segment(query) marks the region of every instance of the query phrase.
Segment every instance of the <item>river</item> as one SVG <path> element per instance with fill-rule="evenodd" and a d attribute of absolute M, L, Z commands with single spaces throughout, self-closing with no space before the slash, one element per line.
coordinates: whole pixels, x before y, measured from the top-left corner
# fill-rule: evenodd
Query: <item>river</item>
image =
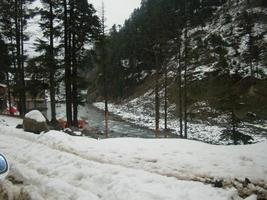
<path fill-rule="evenodd" d="M 109 138 L 126 137 L 151 138 L 155 138 L 154 132 L 150 130 L 140 127 L 137 126 L 125 121 L 120 119 L 119 117 L 110 114 L 109 119 Z M 95 127 L 101 131 L 103 134 L 104 130 L 104 113 L 93 106 L 91 105 L 87 105 L 85 106 L 79 106 L 79 119 L 83 119 L 87 121 L 88 122 L 87 126 L 90 128 Z M 57 104 L 56 110 L 57 114 L 57 118 L 60 118 L 65 117 L 65 105 L 63 104 Z M 51 112 L 49 104 L 48 105 L 47 116 L 50 121 Z M 105 137 L 104 135 L 100 136 L 101 137 Z"/>

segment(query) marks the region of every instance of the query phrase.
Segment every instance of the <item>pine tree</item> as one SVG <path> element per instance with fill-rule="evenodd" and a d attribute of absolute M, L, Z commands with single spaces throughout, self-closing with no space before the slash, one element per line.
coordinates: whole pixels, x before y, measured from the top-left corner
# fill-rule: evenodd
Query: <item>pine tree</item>
<path fill-rule="evenodd" d="M 183 103 L 182 85 L 182 62 L 181 41 L 181 34 L 178 30 L 176 41 L 176 48 L 175 48 L 177 51 L 176 61 L 178 66 L 177 69 L 178 88 L 178 100 L 179 108 L 178 112 L 179 118 L 179 128 L 180 128 L 179 132 L 180 138 L 183 138 Z"/>
<path fill-rule="evenodd" d="M 168 135 L 168 68 L 167 63 L 164 63 L 164 91 L 164 132 L 165 134 L 164 135 L 166 139 Z"/>
<path fill-rule="evenodd" d="M 72 90 L 72 98 L 73 120 L 73 124 L 78 127 L 78 106 L 80 102 L 79 90 L 83 87 L 81 79 L 79 73 L 79 69 L 81 60 L 85 50 L 85 45 L 92 44 L 96 40 L 99 30 L 99 20 L 95 13 L 96 12 L 92 5 L 87 2 L 89 1 L 83 0 L 70 0 L 70 19 L 71 23 L 70 27 L 70 32 L 69 45 L 71 54 L 72 80 L 71 78 Z"/>
<path fill-rule="evenodd" d="M 70 26 L 69 19 L 68 0 L 63 0 L 63 11 L 64 31 L 64 57 L 65 77 L 65 84 L 66 104 L 66 109 L 67 123 L 70 127 L 72 124 L 72 111 L 71 94 L 72 90 L 71 83 L 71 62 L 70 57 L 69 38 L 69 31 L 70 33 L 69 26 Z"/>
<path fill-rule="evenodd" d="M 155 80 L 156 78 L 155 83 L 155 135 L 156 137 L 160 137 L 160 129 L 159 125 L 160 117 L 160 104 L 159 89 L 159 85 L 160 71 L 161 55 L 162 57 L 160 50 L 160 46 L 158 50 L 155 46 L 154 52 L 155 56 L 155 65 L 156 67 Z"/>
<path fill-rule="evenodd" d="M 60 10 L 58 9 L 59 5 L 59 1 L 43 0 L 43 8 L 40 10 L 41 18 L 40 26 L 43 32 L 43 38 L 38 40 L 36 46 L 37 46 L 36 50 L 41 53 L 40 59 L 44 58 L 43 63 L 45 67 L 45 71 L 49 74 L 48 81 L 49 79 L 50 102 L 51 106 L 51 121 L 54 122 L 56 121 L 56 102 L 55 98 L 56 88 L 56 75 L 58 68 L 57 61 L 56 63 L 56 58 L 59 48 L 55 47 L 54 43 L 55 39 L 59 37 L 60 35 L 59 27 L 55 25 L 55 22 L 60 20 L 59 19 Z"/>
<path fill-rule="evenodd" d="M 23 117 L 26 111 L 25 79 L 25 75 L 24 73 L 25 69 L 24 64 L 26 57 L 24 54 L 25 52 L 24 47 L 24 43 L 27 39 L 27 35 L 24 32 L 27 26 L 28 19 L 32 17 L 31 10 L 28 9 L 28 4 L 33 2 L 35 0 L 3 0 L 0 4 L 2 10 L 1 23 L 1 28 L 6 40 L 8 41 L 10 53 L 12 57 L 14 69 L 15 85 L 13 88 L 19 99 L 18 105 L 21 117 L 22 115 Z"/>
<path fill-rule="evenodd" d="M 36 0 L 15 0 L 16 9 L 15 7 L 16 15 L 16 33 L 17 49 L 18 69 L 19 89 L 19 97 L 20 101 L 19 105 L 20 109 L 20 115 L 23 117 L 27 110 L 26 105 L 26 92 L 25 73 L 25 61 L 26 59 L 24 45 L 25 41 L 29 39 L 27 37 L 24 32 L 27 27 L 27 23 L 28 21 L 32 16 L 32 11 L 27 8 L 29 4 L 35 1 Z"/>
<path fill-rule="evenodd" d="M 10 70 L 10 65 L 11 61 L 8 50 L 8 46 L 2 38 L 1 33 L 0 35 L 0 67 L 1 65 L 0 72 L 0 79 L 1 83 L 3 81 L 8 82 L 8 73 Z"/>
<path fill-rule="evenodd" d="M 99 43 L 101 55 L 100 57 L 101 61 L 100 60 L 102 70 L 103 78 L 103 92 L 105 108 L 104 111 L 105 130 L 106 137 L 108 137 L 108 122 L 109 118 L 108 103 L 108 92 L 107 83 L 108 85 L 107 78 L 107 56 L 106 45 L 107 39 L 106 35 L 105 14 L 105 9 L 103 1 L 102 3 L 102 8 L 101 25 L 101 30 L 100 34 Z"/>
<path fill-rule="evenodd" d="M 12 75 L 16 70 L 15 48 L 14 43 L 14 24 L 12 23 L 14 19 L 13 17 L 14 15 L 13 9 L 14 3 L 6 1 L 2 1 L 0 4 L 1 15 L 0 20 L 0 27 L 1 55 L 1 63 L 2 69 L 1 67 L 3 79 L 7 80 L 6 81 L 7 86 L 8 90 L 8 95 L 9 109 L 11 115 L 11 94 L 12 80 L 10 75 Z M 11 64 L 13 65 L 13 70 L 11 65 Z M 4 37 L 5 41 L 3 39 Z"/>
<path fill-rule="evenodd" d="M 185 1 L 184 6 L 185 14 L 184 34 L 184 138 L 188 139 L 187 138 L 188 136 L 187 132 L 188 130 L 187 123 L 187 119 L 188 113 L 187 109 L 188 105 L 187 106 L 188 101 L 187 93 L 187 87 L 188 87 L 187 83 L 187 79 L 188 73 L 187 75 L 188 65 L 187 67 L 188 63 L 188 17 L 187 5 L 186 0 Z"/>
<path fill-rule="evenodd" d="M 65 79 L 66 103 L 66 110 L 68 125 L 78 126 L 78 115 L 79 93 L 79 87 L 81 83 L 79 83 L 79 66 L 85 51 L 85 46 L 94 42 L 99 32 L 99 20 L 95 13 L 96 12 L 91 4 L 90 4 L 85 0 L 80 1 L 76 0 L 64 0 L 62 5 L 63 7 L 64 34 L 64 51 Z"/>
<path fill-rule="evenodd" d="M 20 37 L 20 46 L 21 52 L 20 59 L 21 65 L 19 69 L 21 87 L 20 94 L 20 115 L 23 116 L 26 114 L 26 92 L 25 73 L 25 57 L 24 53 L 25 53 L 24 45 L 25 39 L 24 35 L 24 31 L 26 24 L 25 6 L 25 1 L 21 0 L 20 0 L 19 5 L 19 12 L 20 32 L 19 31 Z"/>

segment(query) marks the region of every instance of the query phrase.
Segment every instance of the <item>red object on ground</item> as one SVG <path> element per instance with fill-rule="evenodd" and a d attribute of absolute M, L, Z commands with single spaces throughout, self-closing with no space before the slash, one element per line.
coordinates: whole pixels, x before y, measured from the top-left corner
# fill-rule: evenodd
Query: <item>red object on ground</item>
<path fill-rule="evenodd" d="M 14 115 L 16 112 L 17 114 L 17 109 L 13 107 L 9 108 L 7 108 L 7 113 Z"/>
<path fill-rule="evenodd" d="M 63 119 L 59 119 L 58 121 L 61 128 L 63 129 L 67 128 L 67 122 Z"/>
<path fill-rule="evenodd" d="M 84 128 L 86 123 L 85 120 L 78 120 L 78 128 L 83 129 Z"/>
<path fill-rule="evenodd" d="M 59 119 L 58 121 L 61 128 L 64 129 L 68 127 L 68 125 L 67 121 L 63 119 Z M 78 128 L 81 129 L 85 128 L 86 122 L 85 120 L 78 120 Z"/>

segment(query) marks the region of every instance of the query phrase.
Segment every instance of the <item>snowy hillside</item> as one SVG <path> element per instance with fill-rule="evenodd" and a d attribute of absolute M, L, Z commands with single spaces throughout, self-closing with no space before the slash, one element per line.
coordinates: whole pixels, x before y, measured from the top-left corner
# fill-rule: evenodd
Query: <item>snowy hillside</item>
<path fill-rule="evenodd" d="M 267 84 L 266 80 L 267 70 L 266 64 L 267 54 L 267 8 L 257 1 L 252 0 L 250 5 L 244 0 L 238 1 L 228 1 L 220 6 L 215 7 L 211 17 L 198 26 L 188 25 L 188 46 L 187 93 L 188 135 L 190 139 L 199 140 L 214 144 L 233 144 L 232 139 L 222 137 L 223 132 L 232 130 L 233 114 L 238 122 L 238 131 L 254 138 L 249 142 L 254 143 L 266 140 L 267 127 L 266 108 L 267 97 L 266 88 Z M 143 71 L 138 71 L 138 67 L 134 68 L 129 65 L 129 77 L 137 77 L 140 72 L 141 80 L 132 80 L 129 87 L 133 87 L 133 82 L 136 81 L 140 84 L 130 91 L 130 95 L 123 99 L 110 104 L 109 111 L 135 124 L 155 130 L 155 69 L 143 76 Z M 174 38 L 174 42 L 169 42 L 167 51 L 173 52 L 160 71 L 159 85 L 160 107 L 160 129 L 164 131 L 164 97 L 165 87 L 164 70 L 165 64 L 168 71 L 167 76 L 168 122 L 168 127 L 173 135 L 179 134 L 179 108 L 184 106 L 184 99 L 179 102 L 178 73 L 181 62 L 182 64 L 182 78 L 181 94 L 184 95 L 184 74 L 183 57 L 180 62 L 177 53 L 177 42 Z M 104 109 L 103 103 L 95 103 L 96 108 Z M 182 35 L 182 49 L 184 49 L 184 35 Z"/>
<path fill-rule="evenodd" d="M 199 199 L 208 200 L 238 200 L 243 199 L 238 194 L 252 200 L 256 199 L 253 193 L 261 198 L 267 196 L 267 171 L 266 142 L 245 146 L 215 146 L 192 141 L 168 139 L 164 140 L 138 139 L 114 139 L 98 140 L 82 137 L 73 137 L 61 132 L 52 131 L 40 135 L 36 135 L 13 128 L 14 121 L 9 118 L 4 118 L 6 125 L 0 124 L 0 151 L 6 155 L 10 163 L 11 171 L 7 180 L 0 182 L 0 195 L 7 194 L 11 197 L 25 197 L 38 200 L 47 199 L 103 199 L 107 200 L 134 199 L 152 200 L 156 199 L 173 200 L 182 199 L 195 200 Z M 223 188 L 212 187 L 218 182 L 222 184 Z M 250 181 L 246 183 L 245 179 Z"/>
<path fill-rule="evenodd" d="M 155 128 L 155 120 L 153 103 L 154 99 L 154 95 L 152 91 L 148 91 L 148 92 L 141 96 L 133 99 L 129 99 L 124 101 L 119 104 L 109 103 L 109 111 L 127 121 L 136 125 L 154 130 Z M 188 137 L 189 139 L 198 140 L 213 144 L 221 144 L 225 145 L 234 143 L 232 140 L 222 138 L 221 135 L 227 123 L 228 115 L 218 114 L 218 117 L 210 119 L 215 122 L 215 123 L 203 123 L 203 121 L 193 121 L 189 122 Z M 240 129 L 246 134 L 253 137 L 252 143 L 267 141 L 267 125 L 262 125 L 247 124 Z M 175 112 L 175 105 L 170 105 L 168 109 L 168 128 L 170 129 L 170 133 L 174 136 L 179 133 L 180 126 L 179 125 L 179 119 L 172 114 Z M 163 104 L 160 111 L 161 114 L 160 125 L 162 132 L 162 136 L 163 138 L 164 122 L 164 115 Z M 211 111 L 217 113 L 217 110 L 212 110 L 209 106 L 205 106 L 201 109 L 196 112 L 203 112 L 206 108 L 206 110 Z M 98 102 L 93 105 L 101 110 L 104 110 L 104 103 Z M 225 125 L 225 126 L 217 125 L 216 126 L 216 122 Z M 255 127 L 259 128 L 258 131 Z"/>
<path fill-rule="evenodd" d="M 221 65 L 219 69 L 220 62 L 220 48 L 224 49 L 226 54 L 224 56 L 228 65 L 229 65 L 231 74 L 239 73 L 244 77 L 250 75 L 250 65 L 253 64 L 254 72 L 258 78 L 262 78 L 267 75 L 267 69 L 265 61 L 266 57 L 267 35 L 267 22 L 266 18 L 267 8 L 262 7 L 255 5 L 249 7 L 245 0 L 240 1 L 233 1 L 230 6 L 227 2 L 221 7 L 219 7 L 212 18 L 212 20 L 207 22 L 204 27 L 200 26 L 194 28 L 189 31 L 189 36 L 194 50 L 198 51 L 199 57 L 200 65 L 196 66 L 192 65 L 192 75 L 198 79 L 202 79 L 208 76 L 210 72 L 214 72 L 218 71 L 221 73 L 228 68 L 223 69 Z M 250 46 L 250 37 L 253 38 L 254 45 L 255 54 L 251 64 L 247 56 Z M 199 46 L 208 43 L 208 50 L 204 50 Z"/>

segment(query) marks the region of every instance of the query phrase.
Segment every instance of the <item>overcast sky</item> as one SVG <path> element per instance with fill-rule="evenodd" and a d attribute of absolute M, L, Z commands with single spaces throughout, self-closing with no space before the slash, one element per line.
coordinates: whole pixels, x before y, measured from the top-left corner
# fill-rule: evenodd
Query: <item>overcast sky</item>
<path fill-rule="evenodd" d="M 124 21 L 128 18 L 135 8 L 139 7 L 141 2 L 141 0 L 103 0 L 104 2 L 105 7 L 106 23 L 109 29 L 113 24 L 118 24 L 123 25 Z M 93 4 L 96 10 L 100 12 L 101 10 L 102 0 L 89 0 L 89 2 Z"/>

